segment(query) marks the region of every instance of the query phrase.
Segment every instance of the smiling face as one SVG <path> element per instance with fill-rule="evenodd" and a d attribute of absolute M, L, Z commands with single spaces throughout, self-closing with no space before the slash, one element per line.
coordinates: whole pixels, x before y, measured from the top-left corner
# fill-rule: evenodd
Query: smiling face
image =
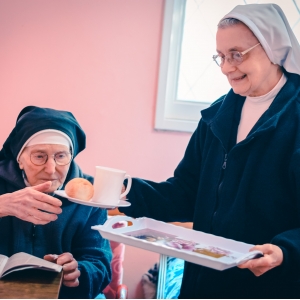
<path fill-rule="evenodd" d="M 22 153 L 19 158 L 19 165 L 20 169 L 24 170 L 28 181 L 31 186 L 34 186 L 43 183 L 47 181 L 51 181 L 52 185 L 46 193 L 52 193 L 60 186 L 64 183 L 69 169 L 70 164 L 63 166 L 57 165 L 54 159 L 53 155 L 60 152 L 68 152 L 70 151 L 67 146 L 62 145 L 50 144 L 40 144 L 26 147 Z M 30 155 L 33 153 L 38 153 L 47 154 L 48 158 L 47 162 L 43 165 L 39 166 L 35 165 L 31 162 Z"/>
<path fill-rule="evenodd" d="M 226 59 L 221 68 L 223 74 L 226 75 L 229 82 L 235 93 L 244 96 L 250 96 L 254 97 L 264 95 L 273 89 L 282 75 L 282 69 L 277 65 L 272 64 L 261 45 L 259 45 L 243 56 L 243 62 L 239 65 L 236 66 L 230 65 Z M 226 55 L 231 51 L 237 51 L 242 52 L 255 45 L 259 42 L 248 27 L 242 23 L 223 28 L 218 28 L 216 39 L 217 45 L 217 51 L 220 56 Z"/>

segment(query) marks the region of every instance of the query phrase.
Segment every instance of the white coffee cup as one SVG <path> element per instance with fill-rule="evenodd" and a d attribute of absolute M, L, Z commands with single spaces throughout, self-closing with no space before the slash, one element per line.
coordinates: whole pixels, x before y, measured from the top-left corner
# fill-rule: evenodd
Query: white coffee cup
<path fill-rule="evenodd" d="M 104 167 L 100 166 L 96 166 L 96 173 L 94 179 L 94 195 L 91 201 L 109 205 L 117 205 L 122 198 L 128 194 L 131 187 L 132 179 L 130 175 L 126 174 L 126 172 L 121 170 Z M 121 194 L 122 187 L 124 179 L 128 180 L 127 186 L 125 192 Z"/>

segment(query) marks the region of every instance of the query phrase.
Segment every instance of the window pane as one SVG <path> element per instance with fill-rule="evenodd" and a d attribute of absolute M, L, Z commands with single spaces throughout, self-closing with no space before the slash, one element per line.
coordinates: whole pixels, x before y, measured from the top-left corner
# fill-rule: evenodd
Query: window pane
<path fill-rule="evenodd" d="M 230 87 L 225 76 L 222 74 L 220 69 L 212 59 L 212 55 L 216 54 L 216 46 L 215 37 L 219 20 L 227 13 L 237 5 L 256 3 L 270 3 L 270 1 L 222 0 L 187 0 L 186 3 L 181 53 L 179 68 L 177 92 L 177 100 L 210 103 L 216 100 L 222 95 L 227 93 Z M 299 1 L 289 0 L 273 0 L 272 2 L 277 4 L 283 9 L 296 36 L 300 40 Z"/>
<path fill-rule="evenodd" d="M 276 3 L 283 9 L 296 36 L 300 42 L 300 0 L 274 0 L 270 1 L 248 0 L 165 0 L 164 28 L 163 33 L 157 100 L 155 124 L 156 129 L 193 132 L 197 126 L 200 118 L 200 111 L 206 108 L 214 101 L 229 91 L 230 86 L 219 68 L 211 58 L 216 52 L 216 44 L 215 37 L 219 20 L 227 13 L 237 5 L 256 3 Z"/>

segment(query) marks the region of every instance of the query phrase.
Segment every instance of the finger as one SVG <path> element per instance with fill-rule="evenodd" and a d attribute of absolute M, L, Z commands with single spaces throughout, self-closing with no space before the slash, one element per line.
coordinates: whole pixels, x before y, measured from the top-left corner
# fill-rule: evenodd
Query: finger
<path fill-rule="evenodd" d="M 270 244 L 265 244 L 263 245 L 257 245 L 250 249 L 250 251 L 257 250 L 263 252 L 265 254 L 271 254 L 273 251 L 273 246 Z"/>
<path fill-rule="evenodd" d="M 44 259 L 51 262 L 55 262 L 58 257 L 58 255 L 54 254 L 48 254 L 44 256 Z"/>
<path fill-rule="evenodd" d="M 49 222 L 57 220 L 57 218 L 58 218 L 56 214 L 52 214 L 45 212 L 43 212 L 37 209 L 33 208 L 30 208 L 26 210 L 21 217 L 24 220 L 32 222 L 45 222 L 49 223 Z"/>
<path fill-rule="evenodd" d="M 32 189 L 33 188 L 28 188 L 33 190 L 31 190 L 32 194 L 32 197 L 37 200 L 43 203 L 53 206 L 57 206 L 58 207 L 62 205 L 62 202 L 58 199 L 54 197 L 43 193 Z"/>
<path fill-rule="evenodd" d="M 126 189 L 125 185 L 122 185 L 121 193 L 124 193 Z"/>
<path fill-rule="evenodd" d="M 63 281 L 63 284 L 68 287 L 75 287 L 79 286 L 79 280 L 77 279 L 73 281 Z"/>
<path fill-rule="evenodd" d="M 265 273 L 271 269 L 269 268 L 261 268 L 257 269 L 251 270 L 254 275 L 258 277 L 259 276 L 263 275 Z"/>
<path fill-rule="evenodd" d="M 23 218 L 22 217 L 18 217 L 24 221 L 26 221 L 32 223 L 36 225 L 43 225 L 47 224 L 51 222 L 51 220 L 43 220 L 35 217 L 31 215 L 27 215 L 27 216 Z"/>
<path fill-rule="evenodd" d="M 57 264 L 62 265 L 62 266 L 74 260 L 73 255 L 71 253 L 67 252 L 66 253 L 62 253 L 57 259 Z"/>
<path fill-rule="evenodd" d="M 51 187 L 52 183 L 51 181 L 46 181 L 48 182 L 44 182 L 44 183 L 33 186 L 31 188 L 37 191 L 44 192 L 46 191 Z"/>
<path fill-rule="evenodd" d="M 243 269 L 247 268 L 251 270 L 252 270 L 256 268 L 270 267 L 271 265 L 271 260 L 269 256 L 265 256 L 260 258 L 249 260 L 246 262 L 240 265 L 237 266 L 242 269 Z"/>
<path fill-rule="evenodd" d="M 74 258 L 72 261 L 67 263 L 63 264 L 63 269 L 65 273 L 69 273 L 72 272 L 78 268 L 78 264 L 76 260 Z"/>
<path fill-rule="evenodd" d="M 78 277 L 79 279 L 80 273 L 81 272 L 77 269 L 73 270 L 73 272 L 65 273 L 64 272 L 64 277 L 63 277 L 65 281 L 75 281 Z"/>
<path fill-rule="evenodd" d="M 55 214 L 59 214 L 62 213 L 62 209 L 60 205 L 56 205 L 62 203 L 57 199 L 59 201 L 58 203 L 52 202 L 55 204 L 50 204 L 46 202 L 44 202 L 44 200 L 48 201 L 48 200 L 38 195 L 31 195 L 31 198 L 29 197 L 23 199 L 22 203 L 24 208 L 31 208 L 41 210 L 41 211 Z M 54 199 L 53 197 L 49 196 L 50 197 Z M 42 195 L 44 194 L 39 193 Z"/>

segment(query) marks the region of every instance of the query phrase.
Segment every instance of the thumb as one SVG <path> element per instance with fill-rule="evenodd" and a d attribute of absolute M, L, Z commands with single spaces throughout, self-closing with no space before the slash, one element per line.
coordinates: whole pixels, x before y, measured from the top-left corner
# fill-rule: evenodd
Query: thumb
<path fill-rule="evenodd" d="M 52 183 L 51 181 L 46 181 L 48 182 L 45 182 L 41 184 L 34 186 L 30 187 L 33 189 L 37 191 L 44 192 L 46 191 L 51 187 Z"/>
<path fill-rule="evenodd" d="M 58 256 L 59 255 L 53 254 L 48 254 L 44 256 L 44 259 L 51 262 L 55 262 L 57 260 Z"/>

